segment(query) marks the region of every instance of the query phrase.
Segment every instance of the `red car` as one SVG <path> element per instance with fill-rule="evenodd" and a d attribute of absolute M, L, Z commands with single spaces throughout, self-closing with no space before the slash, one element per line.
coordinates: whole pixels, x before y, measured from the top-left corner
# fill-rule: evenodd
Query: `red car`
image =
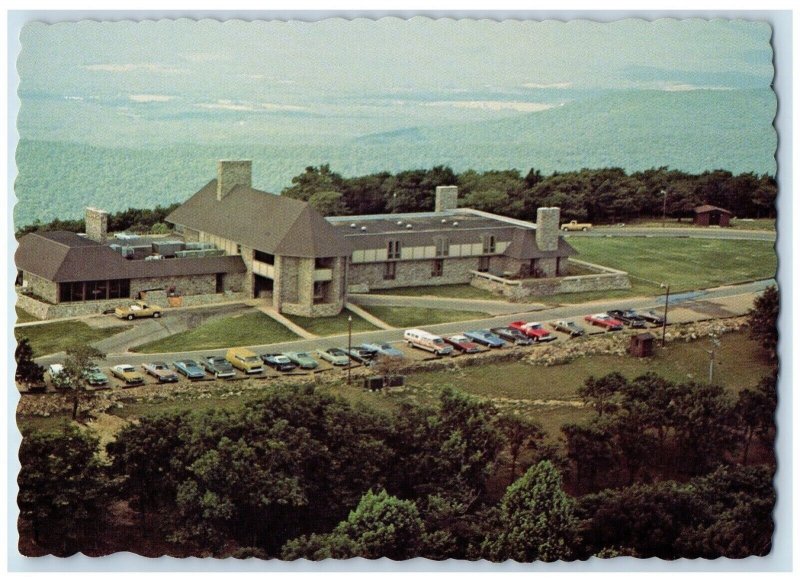
<path fill-rule="evenodd" d="M 585 321 L 594 326 L 599 326 L 611 331 L 622 330 L 624 326 L 622 322 L 604 313 L 600 313 L 598 314 L 589 315 L 584 318 Z"/>
<path fill-rule="evenodd" d="M 458 351 L 464 353 L 474 353 L 480 351 L 481 347 L 476 343 L 470 340 L 465 335 L 454 335 L 452 336 L 447 336 L 443 338 L 445 342 L 453 346 Z"/>
<path fill-rule="evenodd" d="M 542 323 L 536 322 L 515 321 L 509 324 L 509 327 L 520 331 L 537 342 L 544 342 L 556 340 L 556 336 L 547 330 Z"/>

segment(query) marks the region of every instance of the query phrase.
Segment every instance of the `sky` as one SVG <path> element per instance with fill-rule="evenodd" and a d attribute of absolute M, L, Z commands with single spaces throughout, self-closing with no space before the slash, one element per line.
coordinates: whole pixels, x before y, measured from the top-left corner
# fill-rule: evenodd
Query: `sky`
<path fill-rule="evenodd" d="M 681 91 L 769 87 L 773 75 L 769 25 L 757 22 L 716 20 L 625 20 L 612 23 L 542 21 L 434 20 L 418 17 L 407 21 L 395 18 L 346 20 L 334 19 L 317 22 L 171 21 L 29 24 L 21 31 L 22 51 L 18 63 L 21 102 L 20 131 L 23 138 L 106 140 L 90 126 L 129 125 L 145 140 L 148 133 L 186 138 L 187 119 L 227 125 L 233 117 L 257 118 L 274 132 L 304 134 L 367 133 L 406 126 L 466 119 L 481 119 L 546 110 L 589 92 L 626 89 Z"/>

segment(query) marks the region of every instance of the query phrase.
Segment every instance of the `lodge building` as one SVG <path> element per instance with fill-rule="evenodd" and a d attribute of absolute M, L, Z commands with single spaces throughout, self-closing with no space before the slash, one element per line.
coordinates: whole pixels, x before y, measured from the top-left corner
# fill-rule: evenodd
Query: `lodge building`
<path fill-rule="evenodd" d="M 323 217 L 306 202 L 263 192 L 252 187 L 251 161 L 220 161 L 214 178 L 165 219 L 174 226 L 174 233 L 166 237 L 108 236 L 106 211 L 86 210 L 86 233 L 38 232 L 21 237 L 16 256 L 21 307 L 44 318 L 101 312 L 120 304 L 123 299 L 145 297 L 156 303 L 180 298 L 182 306 L 258 298 L 268 302 L 279 312 L 310 317 L 336 315 L 343 309 L 348 293 L 368 292 L 375 289 L 470 282 L 477 274 L 488 273 L 517 278 L 554 278 L 564 274 L 567 259 L 577 252 L 559 235 L 560 209 L 539 207 L 535 223 L 459 207 L 457 186 L 437 187 L 434 212 L 357 216 Z"/>

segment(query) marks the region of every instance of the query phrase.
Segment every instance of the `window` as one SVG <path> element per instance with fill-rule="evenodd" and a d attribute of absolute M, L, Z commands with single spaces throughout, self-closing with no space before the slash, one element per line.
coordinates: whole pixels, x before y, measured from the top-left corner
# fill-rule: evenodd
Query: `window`
<path fill-rule="evenodd" d="M 400 241 L 396 240 L 388 240 L 387 258 L 391 260 L 392 259 L 399 259 L 401 254 L 401 245 Z"/>
<path fill-rule="evenodd" d="M 491 254 L 496 252 L 496 239 L 494 235 L 483 235 L 482 239 L 483 245 L 483 254 Z"/>
<path fill-rule="evenodd" d="M 332 257 L 328 257 L 324 258 L 315 258 L 315 269 L 332 269 L 334 260 Z"/>
<path fill-rule="evenodd" d="M 490 269 L 490 257 L 479 257 L 479 262 L 478 271 L 481 272 L 488 272 Z"/>
<path fill-rule="evenodd" d="M 433 262 L 431 276 L 434 277 L 441 277 L 443 273 L 444 260 L 440 259 L 435 259 Z"/>
<path fill-rule="evenodd" d="M 236 244 L 236 255 L 241 255 L 242 253 L 242 248 L 241 244 Z"/>
<path fill-rule="evenodd" d="M 106 281 L 108 280 L 82 282 L 60 283 L 59 288 L 59 301 L 63 303 L 68 302 L 77 302 L 97 300 L 115 299 L 120 298 L 129 297 L 130 293 L 130 283 L 128 279 Z"/>
<path fill-rule="evenodd" d="M 384 265 L 384 269 L 383 280 L 394 280 L 396 276 L 396 263 L 392 262 L 386 262 Z"/>
<path fill-rule="evenodd" d="M 435 240 L 435 257 L 447 257 L 449 254 L 449 242 L 447 238 L 443 237 L 437 237 Z"/>
<path fill-rule="evenodd" d="M 216 290 L 215 288 L 216 293 L 223 293 L 225 289 L 225 273 L 217 273 L 216 276 Z"/>
<path fill-rule="evenodd" d="M 273 254 L 266 253 L 259 251 L 254 251 L 254 260 L 265 263 L 270 265 L 274 265 L 275 258 Z"/>
<path fill-rule="evenodd" d="M 315 304 L 324 302 L 326 297 L 329 285 L 329 282 L 325 281 L 314 282 L 314 291 L 313 300 Z"/>

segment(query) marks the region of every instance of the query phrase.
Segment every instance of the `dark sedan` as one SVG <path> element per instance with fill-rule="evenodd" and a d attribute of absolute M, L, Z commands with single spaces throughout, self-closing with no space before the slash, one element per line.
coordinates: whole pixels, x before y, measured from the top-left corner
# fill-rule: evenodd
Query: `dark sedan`
<path fill-rule="evenodd" d="M 464 332 L 464 335 L 471 340 L 482 345 L 492 348 L 501 348 L 506 345 L 506 341 L 502 339 L 487 329 L 475 330 Z"/>
<path fill-rule="evenodd" d="M 186 360 L 175 361 L 174 366 L 177 371 L 185 376 L 189 379 L 201 379 L 205 377 L 205 372 L 203 368 L 193 360 L 188 359 Z"/>
<path fill-rule="evenodd" d="M 233 367 L 227 359 L 221 356 L 206 356 L 201 362 L 206 371 L 217 378 L 228 378 L 235 377 L 236 373 Z"/>
<path fill-rule="evenodd" d="M 519 330 L 507 327 L 498 327 L 496 328 L 491 328 L 491 332 L 495 334 L 499 337 L 515 345 L 527 346 L 533 344 L 534 340 L 530 338 L 520 331 Z"/>
<path fill-rule="evenodd" d="M 289 358 L 282 354 L 276 353 L 270 353 L 268 354 L 262 354 L 260 357 L 264 364 L 278 371 L 287 372 L 295 369 L 296 366 Z"/>
<path fill-rule="evenodd" d="M 634 310 L 629 309 L 627 310 L 611 310 L 607 312 L 608 315 L 617 320 L 632 328 L 646 328 L 646 321 Z"/>
<path fill-rule="evenodd" d="M 650 323 L 661 327 L 664 323 L 664 316 L 658 313 L 653 310 L 649 310 L 640 314 L 641 317 L 646 321 Z"/>

